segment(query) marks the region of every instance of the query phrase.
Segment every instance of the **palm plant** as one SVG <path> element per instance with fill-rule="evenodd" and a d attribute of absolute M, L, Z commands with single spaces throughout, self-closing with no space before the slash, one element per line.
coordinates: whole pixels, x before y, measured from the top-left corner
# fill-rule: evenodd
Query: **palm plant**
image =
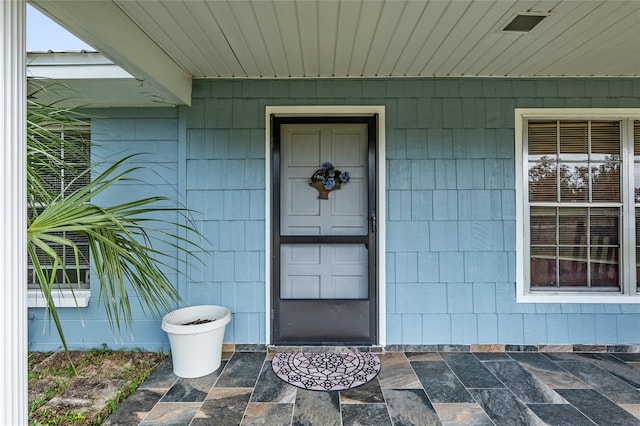
<path fill-rule="evenodd" d="M 157 315 L 174 308 L 180 297 L 164 271 L 177 269 L 175 261 L 183 253 L 193 257 L 192 250 L 200 247 L 186 236 L 191 233 L 201 236 L 187 219 L 184 224 L 156 219 L 158 211 L 177 212 L 186 218 L 187 211 L 181 208 L 157 207 L 166 197 L 153 196 L 116 205 L 104 206 L 93 203 L 92 199 L 120 182 L 132 179 L 132 175 L 140 168 L 125 165 L 130 157 L 121 158 L 89 180 L 91 167 L 77 171 L 77 161 L 70 162 L 64 158 L 76 159 L 88 153 L 82 146 L 61 138 L 59 132 L 50 130 L 62 126 L 68 129 L 84 123 L 83 117 L 74 109 L 63 109 L 27 100 L 27 195 L 30 213 L 28 220 L 27 239 L 28 254 L 36 280 L 46 300 L 47 306 L 65 350 L 67 345 L 59 316 L 51 293 L 61 285 L 60 278 L 75 274 L 79 283 L 81 256 L 75 236 L 82 236 L 87 240 L 94 273 L 98 280 L 101 301 L 104 305 L 113 333 L 120 333 L 123 323 L 130 331 L 132 322 L 130 292 L 136 293 L 143 308 Z M 61 173 L 71 173 L 75 178 L 62 191 L 53 189 L 48 182 Z M 61 247 L 74 254 L 75 266 L 70 267 L 55 247 Z M 153 247 L 160 243 L 168 245 L 177 251 L 172 256 Z M 62 157 L 55 153 L 64 152 L 73 154 Z M 177 233 L 166 231 L 161 228 L 178 229 Z M 66 283 L 74 281 L 65 279 Z"/>

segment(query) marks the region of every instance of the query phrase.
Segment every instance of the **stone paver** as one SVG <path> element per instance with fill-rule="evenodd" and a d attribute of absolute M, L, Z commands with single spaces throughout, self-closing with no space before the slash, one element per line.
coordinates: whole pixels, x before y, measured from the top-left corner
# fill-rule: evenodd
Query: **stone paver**
<path fill-rule="evenodd" d="M 546 424 L 633 425 L 640 425 L 640 405 L 632 393 L 640 389 L 638 367 L 639 357 L 613 353 L 608 354 L 552 352 L 394 352 L 380 353 L 382 371 L 372 381 L 358 388 L 336 392 L 319 392 L 302 390 L 276 381 L 276 376 L 270 373 L 272 354 L 265 352 L 241 352 L 225 353 L 220 370 L 202 378 L 185 380 L 174 377 L 168 360 L 106 421 L 106 425 L 132 425 L 207 424 L 215 418 L 215 424 L 226 426 L 262 424 L 277 425 L 313 424 L 324 425 L 376 424 L 463 425 L 467 424 L 542 425 Z"/>

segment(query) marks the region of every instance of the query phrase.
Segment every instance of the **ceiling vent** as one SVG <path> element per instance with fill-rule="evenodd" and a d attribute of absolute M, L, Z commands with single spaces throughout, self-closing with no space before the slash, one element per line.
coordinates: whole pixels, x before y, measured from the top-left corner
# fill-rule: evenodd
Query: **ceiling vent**
<path fill-rule="evenodd" d="M 548 13 L 536 12 L 523 12 L 517 14 L 503 29 L 502 31 L 511 32 L 528 33 L 536 26 L 545 18 L 550 15 Z"/>

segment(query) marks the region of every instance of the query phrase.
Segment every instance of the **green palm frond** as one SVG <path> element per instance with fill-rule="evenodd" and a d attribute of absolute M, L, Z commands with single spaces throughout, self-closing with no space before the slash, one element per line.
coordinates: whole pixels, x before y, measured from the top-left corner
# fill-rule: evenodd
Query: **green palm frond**
<path fill-rule="evenodd" d="M 68 172 L 76 176 L 88 172 L 88 170 L 78 170 L 77 166 L 78 162 L 85 164 L 90 162 L 88 151 L 84 148 L 88 141 L 66 139 L 61 137 L 61 131 L 73 132 L 77 134 L 82 134 L 77 130 L 86 128 L 85 116 L 71 109 L 61 109 L 53 105 L 40 104 L 32 100 L 27 99 L 27 197 L 30 206 L 49 203 L 59 192 L 53 191 L 43 177 L 60 178 L 61 174 Z M 63 152 L 67 153 L 64 157 L 59 154 Z M 77 160 L 72 162 L 69 158 Z"/>
<path fill-rule="evenodd" d="M 69 235 L 78 235 L 86 238 L 93 267 L 100 291 L 99 295 L 114 333 L 121 333 L 123 325 L 131 331 L 132 319 L 131 299 L 135 296 L 144 310 L 158 316 L 174 307 L 181 300 L 179 295 L 164 271 L 180 272 L 179 262 L 187 262 L 183 254 L 191 260 L 200 260 L 192 253 L 202 250 L 193 236 L 203 238 L 188 219 L 188 211 L 178 207 L 160 207 L 168 198 L 153 196 L 111 206 L 98 205 L 92 202 L 102 192 L 115 189 L 114 185 L 130 180 L 139 167 L 127 167 L 126 163 L 132 156 L 118 160 L 86 184 L 55 194 L 48 190 L 41 178 L 52 171 L 71 167 L 52 154 L 61 142 L 54 132 L 47 134 L 47 128 L 58 119 L 67 120 L 70 112 L 32 103 L 27 126 L 28 142 L 28 191 L 31 202 L 43 207 L 33 210 L 28 222 L 27 237 L 28 255 L 32 263 L 37 282 L 45 297 L 48 310 L 59 334 L 63 347 L 67 348 L 61 322 L 52 297 L 52 291 L 61 284 L 55 281 L 57 277 L 74 274 L 80 282 L 81 262 L 80 249 Z M 156 219 L 158 211 L 177 213 L 184 219 L 183 223 Z M 70 249 L 74 254 L 75 265 L 66 265 L 55 246 Z M 155 247 L 171 247 L 174 253 L 167 253 Z M 90 173 L 90 169 L 80 171 L 79 175 Z M 77 119 L 71 113 L 71 122 Z"/>

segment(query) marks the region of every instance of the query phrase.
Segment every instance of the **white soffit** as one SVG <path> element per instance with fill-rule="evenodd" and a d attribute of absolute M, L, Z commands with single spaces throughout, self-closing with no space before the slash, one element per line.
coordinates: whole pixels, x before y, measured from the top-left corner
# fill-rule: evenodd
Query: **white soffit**
<path fill-rule="evenodd" d="M 28 93 L 31 98 L 45 104 L 54 103 L 62 107 L 90 107 L 94 108 L 111 107 L 173 107 L 176 102 L 168 102 L 163 92 L 159 91 L 142 81 L 135 78 L 98 52 L 80 52 L 31 52 L 27 54 Z"/>
<path fill-rule="evenodd" d="M 134 77 L 123 69 L 112 62 L 101 54 L 96 52 L 81 52 L 27 52 L 27 76 L 31 78 L 70 79 L 86 79 L 93 78 L 116 79 L 134 79 Z"/>
<path fill-rule="evenodd" d="M 574 0 L 431 0 L 304 0 L 154 0 L 96 0 L 92 1 L 30 0 L 39 9 L 136 76 L 171 92 L 178 98 L 185 99 L 186 91 L 182 86 L 191 78 L 240 78 L 468 76 L 493 77 L 600 76 L 640 76 L 640 1 Z M 519 33 L 501 31 L 518 13 L 549 14 L 531 32 Z"/>

